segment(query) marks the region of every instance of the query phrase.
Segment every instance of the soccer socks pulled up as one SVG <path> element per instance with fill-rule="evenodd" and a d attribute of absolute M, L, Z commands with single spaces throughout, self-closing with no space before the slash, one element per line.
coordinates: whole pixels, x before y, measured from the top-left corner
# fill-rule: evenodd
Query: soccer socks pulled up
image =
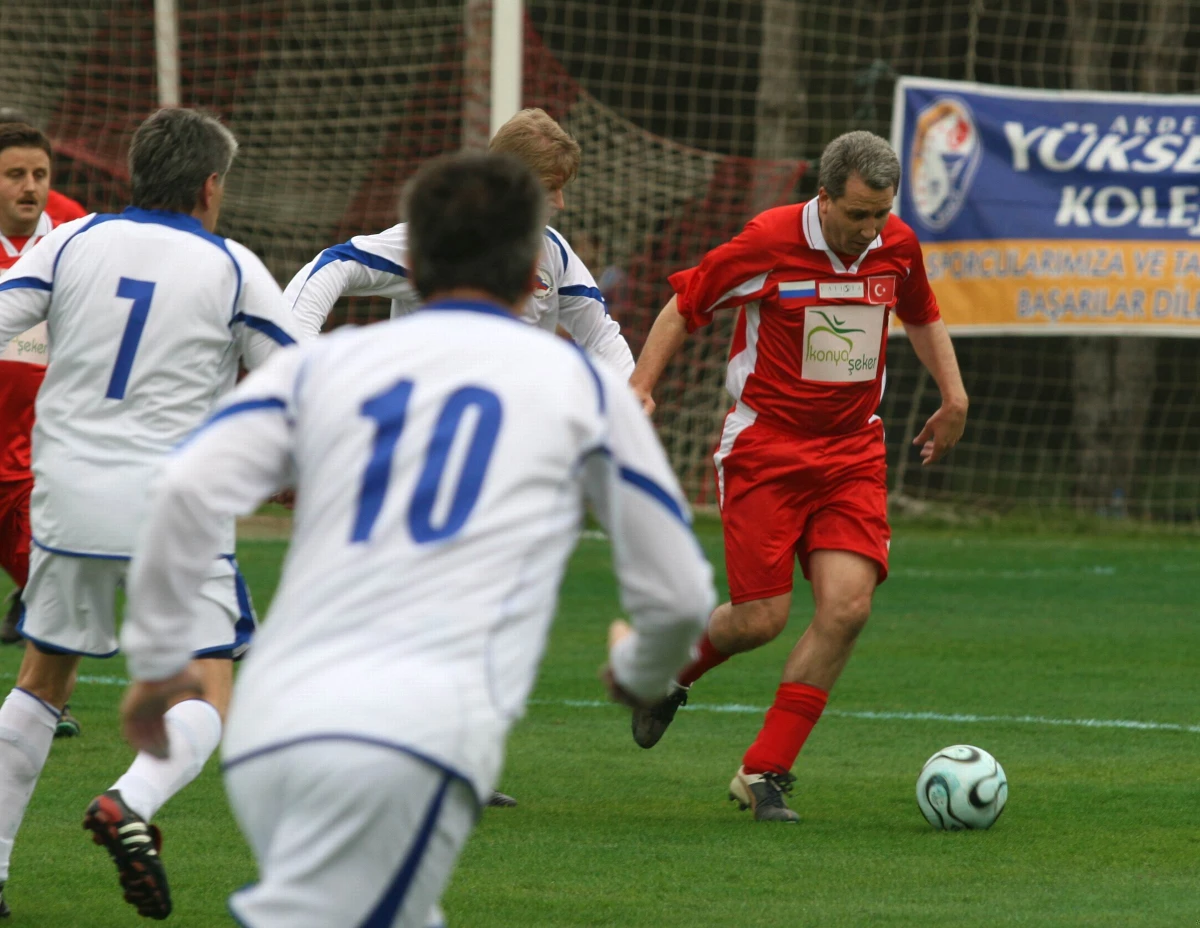
<path fill-rule="evenodd" d="M 0 707 L 0 883 L 7 880 L 12 848 L 25 811 L 51 748 L 59 715 L 58 710 L 24 690 L 13 689 Z"/>
<path fill-rule="evenodd" d="M 164 761 L 141 751 L 128 770 L 111 788 L 119 791 L 124 802 L 145 821 L 149 821 L 168 800 L 199 775 L 205 764 L 220 742 L 222 727 L 220 715 L 209 702 L 199 699 L 189 699 L 170 708 L 163 717 L 168 735 L 169 755 Z"/>
<path fill-rule="evenodd" d="M 743 766 L 747 773 L 789 773 L 801 749 L 826 706 L 828 692 L 807 684 L 784 682 L 777 690 L 772 707 L 767 711 L 764 724 L 755 741 L 744 755 Z"/>
<path fill-rule="evenodd" d="M 686 666 L 679 676 L 677 682 L 684 687 L 689 687 L 708 671 L 728 660 L 731 655 L 724 654 L 717 650 L 713 645 L 706 630 L 698 645 L 698 656 L 693 662 Z"/>

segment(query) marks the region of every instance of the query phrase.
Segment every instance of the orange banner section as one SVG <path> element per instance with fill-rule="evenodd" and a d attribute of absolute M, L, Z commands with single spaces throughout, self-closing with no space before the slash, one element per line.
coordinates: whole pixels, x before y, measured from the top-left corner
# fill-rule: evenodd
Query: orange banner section
<path fill-rule="evenodd" d="M 1170 241 L 1152 242 L 1089 240 L 993 240 L 923 244 L 927 272 L 947 326 L 957 335 L 1060 334 L 1127 334 L 1200 336 L 1200 243 Z"/>

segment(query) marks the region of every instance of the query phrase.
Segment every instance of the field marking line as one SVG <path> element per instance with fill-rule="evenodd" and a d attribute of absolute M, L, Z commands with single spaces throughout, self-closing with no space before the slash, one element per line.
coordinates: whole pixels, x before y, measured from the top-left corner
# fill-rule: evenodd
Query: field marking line
<path fill-rule="evenodd" d="M 1188 724 L 1116 719 L 1064 719 L 1030 715 L 1015 716 L 960 713 L 826 709 L 824 715 L 840 718 L 877 721 L 915 721 L 978 724 L 992 723 L 1146 731 L 1164 731 L 1200 734 L 1200 724 Z M 680 708 L 685 712 L 706 712 L 730 714 L 765 714 L 767 707 L 738 704 L 691 704 Z M 616 704 L 601 700 L 563 700 L 529 699 L 528 706 L 586 709 L 614 708 Z M 77 679 L 77 683 L 110 686 L 127 686 L 130 682 L 125 678 L 113 675 L 81 675 Z M 4 673 L 0 677 L 13 680 L 16 674 Z"/>
<path fill-rule="evenodd" d="M 969 724 L 998 723 L 1103 729 L 1120 729 L 1144 731 L 1170 731 L 1195 734 L 1200 734 L 1200 724 L 1188 725 L 1183 724 L 1132 720 L 1086 719 L 1062 719 L 1029 715 L 1020 716 L 982 715 L 959 713 L 826 709 L 824 715 L 847 719 L 949 722 Z M 767 707 L 736 704 L 688 704 L 679 711 L 762 715 L 767 711 Z M 600 700 L 554 700 L 530 699 L 529 706 L 576 708 L 610 708 L 614 703 Z"/>

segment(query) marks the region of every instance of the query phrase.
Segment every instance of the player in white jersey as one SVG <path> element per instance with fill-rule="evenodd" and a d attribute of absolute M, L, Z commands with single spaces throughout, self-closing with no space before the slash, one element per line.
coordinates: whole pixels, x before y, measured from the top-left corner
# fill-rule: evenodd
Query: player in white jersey
<path fill-rule="evenodd" d="M 624 379 L 564 341 L 513 319 L 532 285 L 545 199 L 533 174 L 512 156 L 458 155 L 423 166 L 409 193 L 413 279 L 427 304 L 412 315 L 364 329 L 346 329 L 280 356 L 245 381 L 165 470 L 130 572 L 130 608 L 121 638 L 135 682 L 125 701 L 125 731 L 136 746 L 160 751 L 165 745 L 159 716 L 168 696 L 193 685 L 182 642 L 194 622 L 199 565 L 219 543 L 219 527 L 230 514 L 249 511 L 295 475 L 298 499 L 293 540 L 274 603 L 237 683 L 223 750 L 227 792 L 259 864 L 260 883 L 233 895 L 230 907 L 240 924 L 254 928 L 326 928 L 333 925 L 422 926 L 438 900 L 460 849 L 500 773 L 507 731 L 523 710 L 544 646 L 566 560 L 578 537 L 586 499 L 610 533 L 624 601 L 637 631 L 617 622 L 608 679 L 616 699 L 645 705 L 665 693 L 672 670 L 685 661 L 714 601 L 710 568 L 693 537 L 681 492 L 652 427 Z"/>
<path fill-rule="evenodd" d="M 401 223 L 377 234 L 354 236 L 347 242 L 324 250 L 297 273 L 284 292 L 299 322 L 312 334 L 319 333 L 336 301 L 343 296 L 378 296 L 392 299 L 392 318 L 413 311 L 421 302 L 410 281 L 406 223 Z M 540 246 L 534 288 L 521 306 L 521 318 L 552 333 L 560 325 L 579 345 L 627 379 L 634 368 L 633 357 L 616 321 L 609 316 L 604 299 L 590 272 L 561 233 L 547 226 Z M 490 143 L 489 152 L 514 154 L 531 167 L 544 183 L 552 209 L 564 208 L 563 189 L 577 174 L 581 156 L 579 144 L 543 110 L 524 109 L 501 127 Z"/>
<path fill-rule="evenodd" d="M 91 215 L 56 228 L 18 262 L 0 285 L 0 343 L 45 319 L 53 349 L 37 402 L 33 444 L 32 553 L 21 630 L 30 641 L 14 688 L 0 707 L 0 885 L 7 877 L 13 840 L 49 750 L 56 722 L 81 655 L 107 657 L 117 652 L 114 598 L 124 581 L 137 532 L 147 513 L 147 491 L 168 452 L 205 420 L 217 399 L 234 385 L 240 358 L 252 369 L 300 335 L 279 288 L 260 260 L 245 247 L 213 234 L 237 141 L 212 115 L 175 108 L 152 115 L 134 134 L 129 156 L 133 205 L 120 214 Z M 191 605 L 199 617 L 180 644 L 192 655 L 201 686 L 167 713 L 173 755 L 166 761 L 144 754 L 89 808 L 85 824 L 116 861 L 126 898 L 144 914 L 163 918 L 170 910 L 169 894 L 157 851 L 158 830 L 146 823 L 166 800 L 196 776 L 218 743 L 232 683 L 232 659 L 253 629 L 253 613 L 233 556 L 233 519 L 221 524 L 218 551 L 198 568 L 205 577 Z"/>

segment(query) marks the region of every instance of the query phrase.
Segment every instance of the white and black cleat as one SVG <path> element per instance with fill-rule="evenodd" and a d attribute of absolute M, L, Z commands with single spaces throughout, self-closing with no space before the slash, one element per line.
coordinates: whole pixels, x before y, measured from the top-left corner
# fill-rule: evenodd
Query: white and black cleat
<path fill-rule="evenodd" d="M 739 810 L 753 809 L 755 821 L 799 822 L 799 815 L 787 806 L 784 796 L 791 792 L 795 779 L 793 774 L 761 773 L 747 773 L 744 767 L 740 767 L 730 784 L 729 799 L 738 803 Z"/>

